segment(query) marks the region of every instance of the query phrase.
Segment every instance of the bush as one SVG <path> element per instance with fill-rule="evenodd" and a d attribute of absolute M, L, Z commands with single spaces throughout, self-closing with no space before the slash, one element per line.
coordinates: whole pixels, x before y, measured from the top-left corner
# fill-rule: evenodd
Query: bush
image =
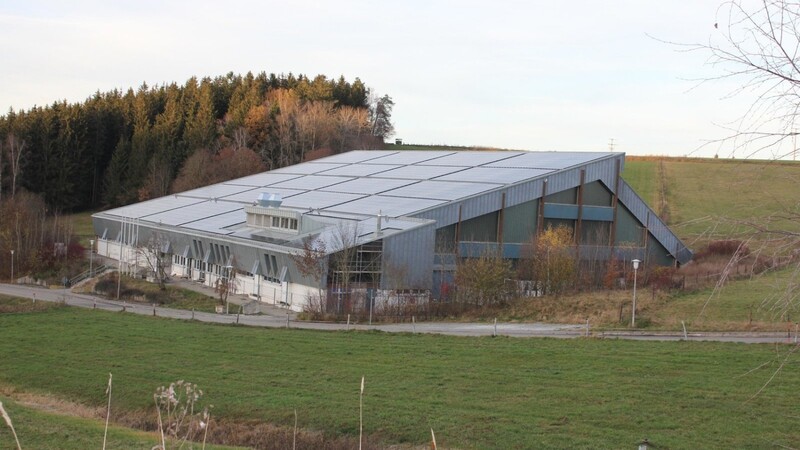
<path fill-rule="evenodd" d="M 117 280 L 115 276 L 109 276 L 107 277 L 103 277 L 97 281 L 94 288 L 95 292 L 102 293 L 100 294 L 108 295 L 112 292 L 116 292 L 117 286 Z"/>
<path fill-rule="evenodd" d="M 656 266 L 650 270 L 649 276 L 648 278 L 650 283 L 654 288 L 662 290 L 678 287 L 674 281 L 675 275 L 677 274 L 677 270 L 673 267 L 663 266 Z"/>
<path fill-rule="evenodd" d="M 747 257 L 750 253 L 750 249 L 743 241 L 737 240 L 719 240 L 710 242 L 706 247 L 695 254 L 694 259 L 699 260 L 714 256 L 718 256 L 731 257 L 738 254 L 739 257 Z"/>

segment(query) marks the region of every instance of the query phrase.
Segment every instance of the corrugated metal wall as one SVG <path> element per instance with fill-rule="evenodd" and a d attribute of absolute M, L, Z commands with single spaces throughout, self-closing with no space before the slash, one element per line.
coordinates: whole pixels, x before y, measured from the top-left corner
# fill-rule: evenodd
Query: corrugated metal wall
<path fill-rule="evenodd" d="M 313 286 L 316 284 L 313 279 L 303 276 L 292 261 L 287 248 L 249 240 L 231 238 L 222 240 L 218 235 L 213 235 L 201 232 L 191 234 L 163 229 L 142 221 L 139 226 L 139 245 L 145 244 L 153 236 L 158 234 L 162 235 L 171 243 L 173 254 L 182 254 L 187 246 L 193 247 L 193 240 L 198 241 L 206 253 L 211 252 L 212 244 L 227 247 L 233 257 L 238 272 L 250 272 L 256 261 L 261 263 L 263 269 L 265 265 L 265 254 L 271 259 L 274 255 L 277 268 L 273 268 L 272 273 L 264 273 L 277 277 L 283 267 L 287 267 L 287 281 Z M 120 222 L 111 219 L 94 217 L 93 221 L 95 233 L 101 236 L 105 232 L 108 239 L 115 241 L 120 229 Z M 225 265 L 226 261 L 216 261 L 217 265 Z M 194 254 L 194 259 L 202 259 L 201 255 Z M 294 251 L 299 253 L 299 249 Z"/>
<path fill-rule="evenodd" d="M 503 242 L 508 243 L 523 243 L 528 242 L 535 233 L 537 228 L 537 213 L 539 200 L 535 199 L 530 201 L 506 208 L 503 214 Z"/>
<path fill-rule="evenodd" d="M 647 205 L 624 180 L 620 180 L 620 188 L 619 199 L 630 211 L 637 220 L 643 224 L 648 224 L 648 213 L 649 215 L 649 224 L 648 228 L 650 232 L 664 248 L 674 255 L 681 264 L 688 262 L 692 258 L 692 253 Z"/>
<path fill-rule="evenodd" d="M 613 192 L 617 161 L 622 165 L 625 155 L 616 155 L 587 165 L 566 170 L 562 172 L 547 175 L 533 180 L 527 181 L 463 200 L 431 209 L 415 215 L 414 217 L 436 220 L 439 228 L 459 222 L 459 206 L 461 206 L 461 222 L 501 209 L 503 203 L 502 196 L 505 191 L 505 207 L 509 208 L 541 197 L 544 180 L 547 179 L 547 193 L 553 193 L 574 188 L 580 185 L 580 175 L 581 169 L 585 170 L 585 184 L 600 180 Z"/>
<path fill-rule="evenodd" d="M 383 241 L 383 260 L 384 276 L 389 278 L 383 279 L 382 288 L 390 288 L 386 284 L 392 277 L 394 272 L 403 274 L 409 284 L 404 288 L 413 289 L 430 289 L 432 284 L 432 278 L 436 229 L 436 223 L 428 223 L 423 226 L 398 234 L 385 237 Z"/>

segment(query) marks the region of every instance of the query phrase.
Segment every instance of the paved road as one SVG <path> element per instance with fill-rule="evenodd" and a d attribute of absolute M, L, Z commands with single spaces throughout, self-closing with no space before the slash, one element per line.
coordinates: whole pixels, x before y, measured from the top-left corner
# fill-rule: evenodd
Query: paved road
<path fill-rule="evenodd" d="M 59 302 L 72 306 L 118 312 L 124 310 L 136 314 L 206 322 L 230 324 L 235 323 L 251 326 L 281 328 L 285 327 L 320 330 L 376 330 L 395 333 L 425 333 L 464 336 L 488 336 L 573 338 L 587 335 L 585 325 L 530 323 L 463 323 L 441 322 L 406 323 L 378 325 L 349 325 L 341 323 L 327 323 L 296 321 L 290 312 L 285 315 L 274 313 L 263 315 L 229 315 L 190 311 L 108 300 L 89 295 L 73 293 L 66 289 L 56 290 L 18 285 L 0 284 L 0 294 L 34 299 L 38 301 Z M 797 343 L 797 336 L 787 337 L 787 333 L 688 333 L 687 340 L 751 343 Z M 642 340 L 671 341 L 684 339 L 683 334 L 646 332 L 593 332 L 589 329 L 591 336 L 608 338 Z"/>

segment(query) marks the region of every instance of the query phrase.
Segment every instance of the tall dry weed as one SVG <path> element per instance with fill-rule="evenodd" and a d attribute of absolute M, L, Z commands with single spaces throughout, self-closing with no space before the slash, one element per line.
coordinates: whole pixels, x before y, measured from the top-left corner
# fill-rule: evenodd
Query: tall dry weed
<path fill-rule="evenodd" d="M 21 446 L 17 435 L 10 417 L 9 415 L 3 406 L 2 402 L 0 402 L 0 413 L 8 427 L 10 428 L 14 437 L 18 450 L 21 450 Z"/>

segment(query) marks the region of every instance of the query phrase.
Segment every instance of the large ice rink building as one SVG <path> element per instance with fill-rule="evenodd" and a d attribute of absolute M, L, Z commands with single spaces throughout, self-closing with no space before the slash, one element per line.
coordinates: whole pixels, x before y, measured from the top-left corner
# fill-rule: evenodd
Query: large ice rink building
<path fill-rule="evenodd" d="M 285 304 L 300 311 L 311 296 L 324 292 L 341 292 L 342 286 L 379 292 L 410 290 L 430 291 L 434 298 L 451 279 L 456 259 L 499 249 L 505 258 L 518 259 L 524 256 L 523 248 L 545 227 L 564 225 L 574 230 L 576 259 L 642 259 L 646 264 L 675 265 L 687 262 L 693 255 L 620 176 L 624 168 L 624 153 L 488 151 L 353 151 L 98 213 L 93 216 L 98 253 L 121 260 L 121 265 L 146 267 L 143 261 L 148 251 L 168 260 L 167 275 L 187 278 L 213 286 L 226 277 L 234 277 L 237 292 L 265 301 Z M 317 275 L 298 269 L 298 255 L 314 255 L 322 268 Z M 324 251 L 317 254 L 302 250 L 310 245 Z"/>

